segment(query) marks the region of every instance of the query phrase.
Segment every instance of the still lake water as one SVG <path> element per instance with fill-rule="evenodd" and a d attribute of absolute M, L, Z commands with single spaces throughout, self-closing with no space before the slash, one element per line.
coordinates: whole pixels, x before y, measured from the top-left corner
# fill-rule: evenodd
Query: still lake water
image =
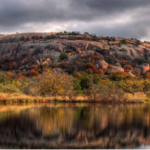
<path fill-rule="evenodd" d="M 92 104 L 88 105 L 84 104 L 52 104 L 50 105 L 41 104 L 37 105 L 16 105 L 12 106 L 8 105 L 0 105 L 0 148 L 106 148 L 142 148 L 146 146 L 150 145 L 150 104 L 118 105 L 112 105 Z"/>

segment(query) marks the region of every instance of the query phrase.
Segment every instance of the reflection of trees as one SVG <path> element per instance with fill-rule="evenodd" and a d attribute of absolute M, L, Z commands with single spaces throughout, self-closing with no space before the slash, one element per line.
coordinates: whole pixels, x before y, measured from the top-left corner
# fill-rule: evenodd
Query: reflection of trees
<path fill-rule="evenodd" d="M 150 105 L 118 105 L 114 106 L 110 105 L 96 105 L 98 106 L 78 107 L 64 107 L 54 108 L 48 107 L 34 108 L 23 111 L 19 114 L 15 115 L 9 115 L 5 114 L 4 117 L 0 112 L 0 144 L 3 143 L 27 143 L 32 144 L 37 142 L 40 144 L 37 146 L 45 145 L 43 146 L 58 148 L 56 147 L 56 142 L 59 148 L 63 146 L 67 148 L 79 147 L 84 148 L 114 148 L 129 147 L 133 147 L 137 146 L 141 144 L 150 144 Z M 10 114 L 10 112 L 7 113 Z"/>

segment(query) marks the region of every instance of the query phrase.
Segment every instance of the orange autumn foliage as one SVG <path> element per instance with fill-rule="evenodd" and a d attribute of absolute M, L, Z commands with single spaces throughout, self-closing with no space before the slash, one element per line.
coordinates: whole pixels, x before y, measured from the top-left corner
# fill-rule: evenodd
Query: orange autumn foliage
<path fill-rule="evenodd" d="M 15 77 L 15 76 L 16 75 L 11 72 L 7 72 L 6 75 L 8 80 L 10 80 Z"/>
<path fill-rule="evenodd" d="M 21 75 L 22 76 L 17 77 L 17 79 L 21 80 L 25 79 L 25 76 Z"/>
<path fill-rule="evenodd" d="M 149 78 L 150 80 L 150 72 L 147 72 L 146 74 L 146 78 Z"/>
<path fill-rule="evenodd" d="M 133 70 L 133 67 L 130 65 L 125 65 L 124 68 L 126 70 Z"/>
<path fill-rule="evenodd" d="M 103 69 L 99 69 L 98 72 L 99 70 L 98 74 L 100 75 L 103 75 L 104 73 Z"/>
<path fill-rule="evenodd" d="M 129 65 L 129 64 L 128 60 L 121 60 L 120 63 L 124 68 L 125 65 Z"/>
<path fill-rule="evenodd" d="M 90 69 L 86 69 L 86 73 L 91 74 L 93 73 L 93 71 L 90 67 Z"/>
<path fill-rule="evenodd" d="M 38 72 L 34 69 L 30 69 L 32 70 L 28 71 L 28 75 L 30 76 L 34 76 L 38 75 Z"/>
<path fill-rule="evenodd" d="M 125 77 L 128 77 L 130 75 L 126 72 L 124 72 L 121 74 Z"/>
<path fill-rule="evenodd" d="M 113 65 L 109 64 L 108 67 L 108 68 L 112 68 Z"/>

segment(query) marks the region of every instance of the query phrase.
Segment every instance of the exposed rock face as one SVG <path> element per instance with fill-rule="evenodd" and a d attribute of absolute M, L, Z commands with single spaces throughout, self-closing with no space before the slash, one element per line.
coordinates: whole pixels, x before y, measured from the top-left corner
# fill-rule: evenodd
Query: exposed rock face
<path fill-rule="evenodd" d="M 120 40 L 126 40 L 121 38 L 117 38 L 113 41 L 108 42 L 104 37 L 99 37 L 95 40 L 92 39 L 92 36 L 76 35 L 59 35 L 58 38 L 52 39 L 43 39 L 33 40 L 31 36 L 36 35 L 43 36 L 43 38 L 50 35 L 55 33 L 25 33 L 23 34 L 17 34 L 0 37 L 0 60 L 7 57 L 18 64 L 17 69 L 22 68 L 22 69 L 27 68 L 26 65 L 30 66 L 35 65 L 48 65 L 48 66 L 52 63 L 58 63 L 60 54 L 63 52 L 67 53 L 68 57 L 68 61 L 73 63 L 78 60 L 83 61 L 87 60 L 89 56 L 93 55 L 98 56 L 102 55 L 107 56 L 115 61 L 111 64 L 114 65 L 108 72 L 115 71 L 122 71 L 120 64 L 119 65 L 120 60 L 131 60 L 137 58 L 145 59 L 150 60 L 149 55 L 150 57 L 150 44 L 141 42 L 139 46 L 136 45 L 136 40 L 132 40 L 128 39 L 123 45 Z M 140 69 L 142 74 L 143 74 L 150 69 L 149 64 L 135 67 Z M 95 65 L 99 68 L 108 69 L 108 64 L 104 61 L 100 61 Z M 27 37 L 27 36 L 31 39 L 28 41 L 22 41 L 21 36 Z M 48 59 L 44 62 L 40 62 L 40 59 L 44 59 Z"/>
<path fill-rule="evenodd" d="M 139 69 L 141 72 L 141 74 L 145 74 L 146 72 L 150 70 L 150 65 L 148 63 L 144 63 L 144 64 L 136 66 L 135 70 L 136 69 Z"/>
<path fill-rule="evenodd" d="M 99 66 L 99 68 L 106 69 L 108 68 L 108 63 L 104 60 L 100 60 L 98 64 Z"/>
<path fill-rule="evenodd" d="M 118 66 L 113 66 L 107 70 L 107 73 L 110 74 L 113 72 L 118 72 L 116 71 L 123 72 L 124 72 L 124 69 L 122 67 Z"/>

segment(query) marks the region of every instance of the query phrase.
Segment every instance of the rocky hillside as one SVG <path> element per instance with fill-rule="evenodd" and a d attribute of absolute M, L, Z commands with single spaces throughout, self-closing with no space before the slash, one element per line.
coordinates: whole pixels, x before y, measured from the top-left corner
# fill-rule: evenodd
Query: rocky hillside
<path fill-rule="evenodd" d="M 75 32 L 70 33 L 64 32 L 66 33 L 26 33 L 0 36 L 0 67 L 1 71 L 16 70 L 24 71 L 25 72 L 37 67 L 38 66 L 45 66 L 55 68 L 62 68 L 67 71 L 71 73 L 74 71 L 90 71 L 88 66 L 85 67 L 85 64 L 89 63 L 93 64 L 96 69 L 103 69 L 107 74 L 111 74 L 113 70 L 122 72 L 126 71 L 133 76 L 133 70 L 138 69 L 140 70 L 142 74 L 146 73 L 150 69 L 149 65 L 150 55 L 150 43 L 146 42 L 142 42 L 138 40 L 134 39 L 129 39 L 109 37 L 98 37 L 94 35 L 90 35 L 86 33 L 82 35 Z M 130 69 L 129 65 L 134 68 L 135 69 Z M 124 68 L 125 65 L 128 65 L 128 67 Z"/>

